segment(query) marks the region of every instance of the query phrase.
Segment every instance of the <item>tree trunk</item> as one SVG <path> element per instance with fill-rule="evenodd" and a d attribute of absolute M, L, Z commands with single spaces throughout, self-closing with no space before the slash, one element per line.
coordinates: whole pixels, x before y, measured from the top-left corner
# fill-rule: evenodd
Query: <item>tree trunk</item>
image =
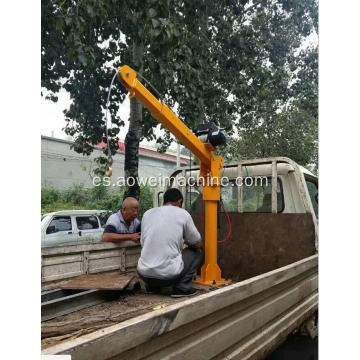
<path fill-rule="evenodd" d="M 142 104 L 136 99 L 130 99 L 130 110 L 129 127 L 128 132 L 125 138 L 125 156 L 124 171 L 126 183 L 126 189 L 124 195 L 124 199 L 127 197 L 133 197 L 139 200 L 140 194 L 140 189 L 138 181 L 139 144 L 142 133 Z M 139 41 L 134 41 L 133 48 L 133 63 L 135 63 L 141 74 L 143 66 L 144 45 Z"/>

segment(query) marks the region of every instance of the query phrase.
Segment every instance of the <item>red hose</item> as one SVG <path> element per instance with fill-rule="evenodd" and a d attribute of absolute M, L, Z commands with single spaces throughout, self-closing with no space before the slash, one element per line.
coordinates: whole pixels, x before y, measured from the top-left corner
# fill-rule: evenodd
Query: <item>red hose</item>
<path fill-rule="evenodd" d="M 231 236 L 232 232 L 232 225 L 231 220 L 229 214 L 229 213 L 226 209 L 222 201 L 220 201 L 220 204 L 223 209 L 228 221 L 229 230 L 227 236 L 222 240 L 217 242 L 220 244 L 222 244 L 228 241 Z"/>
<path fill-rule="evenodd" d="M 222 244 L 228 241 L 231 236 L 232 232 L 232 225 L 230 217 L 228 212 L 223 204 L 222 200 L 221 202 L 220 200 L 220 204 L 222 208 L 223 209 L 228 221 L 229 230 L 227 235 L 225 238 L 225 239 L 218 241 L 218 244 Z M 205 232 L 205 229 L 203 215 L 203 200 L 201 200 L 200 204 L 200 218 L 202 227 L 204 232 Z"/>

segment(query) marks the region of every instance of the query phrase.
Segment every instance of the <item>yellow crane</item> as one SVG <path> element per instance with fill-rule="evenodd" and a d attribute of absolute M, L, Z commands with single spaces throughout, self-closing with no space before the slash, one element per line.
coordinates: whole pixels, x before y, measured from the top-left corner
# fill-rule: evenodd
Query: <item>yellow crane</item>
<path fill-rule="evenodd" d="M 130 99 L 135 98 L 141 102 L 151 113 L 154 118 L 158 121 L 169 131 L 200 160 L 200 175 L 203 180 L 203 199 L 205 203 L 205 262 L 201 269 L 201 278 L 197 280 L 197 283 L 205 285 L 215 285 L 220 286 L 230 283 L 221 277 L 221 271 L 217 262 L 217 242 L 218 234 L 217 217 L 218 203 L 220 200 L 220 192 L 221 176 L 224 166 L 224 158 L 215 154 L 215 145 L 226 138 L 215 125 L 211 126 L 203 126 L 198 133 L 199 137 L 193 132 L 171 111 L 167 105 L 160 101 L 149 91 L 144 86 L 138 79 L 136 71 L 126 65 L 118 69 L 117 77 L 120 82 L 130 93 Z M 204 179 L 212 179 L 208 182 Z"/>

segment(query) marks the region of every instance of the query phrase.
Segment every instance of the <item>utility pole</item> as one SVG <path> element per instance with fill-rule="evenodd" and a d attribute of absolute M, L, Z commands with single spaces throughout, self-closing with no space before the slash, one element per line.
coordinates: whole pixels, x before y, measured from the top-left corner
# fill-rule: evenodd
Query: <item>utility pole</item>
<path fill-rule="evenodd" d="M 180 167 L 180 144 L 178 141 L 177 146 L 177 154 L 176 163 L 176 167 Z"/>

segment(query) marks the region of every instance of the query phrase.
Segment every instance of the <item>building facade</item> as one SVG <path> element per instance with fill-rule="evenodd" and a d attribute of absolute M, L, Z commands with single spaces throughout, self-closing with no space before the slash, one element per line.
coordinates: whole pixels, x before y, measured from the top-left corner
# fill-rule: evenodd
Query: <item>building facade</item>
<path fill-rule="evenodd" d="M 70 148 L 73 143 L 70 141 L 45 136 L 41 136 L 41 187 L 53 187 L 62 190 L 73 186 L 82 184 L 86 187 L 93 187 L 93 181 L 92 173 L 96 166 L 95 159 L 103 154 L 100 146 L 96 147 L 90 156 L 84 156 L 75 152 Z M 176 154 L 170 153 L 158 153 L 155 149 L 142 145 L 139 149 L 139 177 L 145 179 L 151 177 L 164 177 L 169 176 L 176 167 Z M 113 158 L 113 171 L 111 183 L 116 183 L 117 179 L 124 176 L 124 165 L 125 155 L 123 142 L 119 146 L 119 150 Z M 182 165 L 186 165 L 188 161 L 188 157 L 181 155 L 180 161 Z"/>

